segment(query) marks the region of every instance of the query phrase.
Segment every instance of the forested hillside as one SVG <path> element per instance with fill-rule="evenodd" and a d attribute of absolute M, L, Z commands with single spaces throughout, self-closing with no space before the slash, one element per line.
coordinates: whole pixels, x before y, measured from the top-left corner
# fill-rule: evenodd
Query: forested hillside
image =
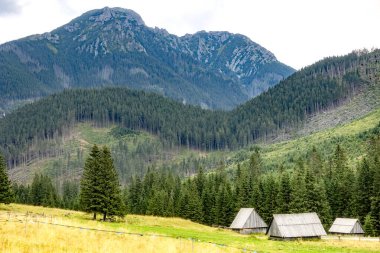
<path fill-rule="evenodd" d="M 354 52 L 346 56 L 330 58 L 317 63 L 296 73 L 273 88 L 243 105 L 229 112 L 204 110 L 199 107 L 187 105 L 164 98 L 159 95 L 119 88 L 112 88 L 93 90 L 68 90 L 60 94 L 54 95 L 22 108 L 8 115 L 0 121 L 0 140 L 1 150 L 11 167 L 37 157 L 42 150 L 33 150 L 31 146 L 42 141 L 60 137 L 72 127 L 76 122 L 87 121 L 95 122 L 99 127 L 114 124 L 133 130 L 145 130 L 160 137 L 169 146 L 177 145 L 207 151 L 239 148 L 258 140 L 273 136 L 298 126 L 312 115 L 334 107 L 338 106 L 356 95 L 379 85 L 379 49 L 372 52 Z"/>
<path fill-rule="evenodd" d="M 235 134 L 240 137 L 238 140 L 240 145 L 245 145 L 255 139 L 273 134 L 280 130 L 284 130 L 293 128 L 306 120 L 311 116 L 341 105 L 346 101 L 352 99 L 359 93 L 380 85 L 380 50 L 376 50 L 370 53 L 363 51 L 354 52 L 344 57 L 335 57 L 327 58 L 297 72 L 257 98 L 251 100 L 235 109 L 229 119 L 230 125 L 234 126 Z"/>
<path fill-rule="evenodd" d="M 281 213 L 317 212 L 324 226 L 328 228 L 336 217 L 358 217 L 364 226 L 367 235 L 378 235 L 380 231 L 380 166 L 379 162 L 380 146 L 380 124 L 370 130 L 363 132 L 360 136 L 366 140 L 366 150 L 360 162 L 354 167 L 349 168 L 346 149 L 338 144 L 329 156 L 322 155 L 319 149 L 311 146 L 306 155 L 295 162 L 295 167 L 287 170 L 281 165 L 271 172 L 267 172 L 259 150 L 253 151 L 248 163 L 243 165 L 238 164 L 235 171 L 227 171 L 223 165 L 212 173 L 206 174 L 200 166 L 197 175 L 184 180 L 170 172 L 159 169 L 151 169 L 143 176 L 134 176 L 124 191 L 124 202 L 127 206 L 127 213 L 166 216 L 179 216 L 209 225 L 217 225 L 228 226 L 240 208 L 250 206 L 255 207 L 266 222 L 270 222 L 273 213 Z M 48 206 L 57 206 L 72 209 L 80 208 L 78 201 L 79 188 L 77 183 L 66 182 L 60 197 L 49 178 L 42 176 L 36 175 L 31 186 L 14 185 L 17 202 Z"/>

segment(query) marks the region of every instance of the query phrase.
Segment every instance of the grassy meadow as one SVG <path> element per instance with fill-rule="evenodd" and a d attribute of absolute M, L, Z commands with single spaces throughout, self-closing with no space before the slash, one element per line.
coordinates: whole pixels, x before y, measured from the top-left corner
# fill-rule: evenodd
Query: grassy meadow
<path fill-rule="evenodd" d="M 248 252 L 332 252 L 379 252 L 380 242 L 356 241 L 318 240 L 307 241 L 303 240 L 285 242 L 268 240 L 265 235 L 241 235 L 225 229 L 213 228 L 177 218 L 165 218 L 149 216 L 128 215 L 122 220 L 114 222 L 107 222 L 93 221 L 90 215 L 80 212 L 65 210 L 14 204 L 8 205 L 0 204 L 0 252 L 7 252 L 244 252 L 244 248 Z"/>

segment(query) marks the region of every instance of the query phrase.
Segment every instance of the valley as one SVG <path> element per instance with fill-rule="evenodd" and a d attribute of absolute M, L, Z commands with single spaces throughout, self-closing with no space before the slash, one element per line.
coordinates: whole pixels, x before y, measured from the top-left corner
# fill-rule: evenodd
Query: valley
<path fill-rule="evenodd" d="M 357 49 L 343 55 L 326 57 L 297 71 L 277 59 L 274 53 L 242 34 L 224 31 L 201 31 L 179 35 L 157 27 L 148 26 L 138 13 L 130 9 L 105 7 L 88 11 L 50 32 L 32 35 L 0 44 L 0 251 L 9 252 L 298 252 L 378 252 L 380 231 L 380 49 Z M 227 229 L 241 208 L 255 208 L 242 210 L 248 217 L 243 225 L 252 225 L 250 219 L 261 220 L 257 228 L 235 228 L 241 231 L 264 231 L 270 223 L 279 226 L 313 226 L 313 233 L 319 230 L 320 234 L 305 234 L 298 236 L 274 236 L 255 233 L 246 236 Z M 337 218 L 353 218 L 360 229 L 358 235 L 373 238 L 354 241 L 352 237 L 324 235 Z M 284 214 L 283 219 L 302 219 L 293 224 L 281 224 L 275 214 Z"/>

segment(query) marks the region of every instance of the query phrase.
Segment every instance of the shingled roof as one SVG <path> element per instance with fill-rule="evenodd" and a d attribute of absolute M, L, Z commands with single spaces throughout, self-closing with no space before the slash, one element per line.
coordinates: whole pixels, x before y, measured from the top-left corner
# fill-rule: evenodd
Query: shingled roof
<path fill-rule="evenodd" d="M 364 231 L 358 219 L 350 218 L 336 218 L 333 224 L 329 230 L 330 233 L 349 234 L 364 234 Z"/>
<path fill-rule="evenodd" d="M 230 226 L 231 229 L 239 229 L 258 228 L 267 228 L 268 226 L 256 211 L 254 208 L 241 208 Z"/>
<path fill-rule="evenodd" d="M 273 219 L 267 234 L 272 237 L 283 238 L 298 238 L 315 237 L 319 237 L 326 234 L 326 233 L 317 214 L 315 213 L 299 213 L 297 214 L 274 214 Z"/>

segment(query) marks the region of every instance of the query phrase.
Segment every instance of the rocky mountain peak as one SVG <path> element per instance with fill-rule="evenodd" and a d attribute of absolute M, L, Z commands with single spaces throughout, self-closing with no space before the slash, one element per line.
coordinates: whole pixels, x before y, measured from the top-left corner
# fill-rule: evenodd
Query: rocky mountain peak
<path fill-rule="evenodd" d="M 72 21 L 63 27 L 66 31 L 73 32 L 80 30 L 93 29 L 100 27 L 107 29 L 114 28 L 113 26 L 117 25 L 116 30 L 122 29 L 122 27 L 141 26 L 146 26 L 141 16 L 132 10 L 120 8 L 115 8 L 105 7 L 105 8 L 88 11 Z"/>
<path fill-rule="evenodd" d="M 179 37 L 161 28 L 148 27 L 137 13 L 129 9 L 105 7 L 87 12 L 65 25 L 45 34 L 32 36 L 13 42 L 7 46 L 0 46 L 0 66 L 1 62 L 1 52 L 11 53 L 14 58 L 2 65 L 11 65 L 15 72 L 14 76 L 18 76 L 20 65 L 25 76 L 19 79 L 19 87 L 24 87 L 22 80 L 33 78 L 35 87 L 45 87 L 41 90 L 59 90 L 64 88 L 77 86 L 122 85 L 157 92 L 176 99 L 210 108 L 231 108 L 253 96 L 259 94 L 294 72 L 291 68 L 277 61 L 272 53 L 243 35 L 222 31 L 207 32 L 203 31 Z M 25 95 L 17 97 L 29 98 L 29 91 L 25 87 Z M 0 69 L 0 76 L 5 75 L 7 68 Z M 36 96 L 45 95 L 38 90 Z"/>
<path fill-rule="evenodd" d="M 116 7 L 117 8 L 104 7 L 106 8 L 90 11 L 81 16 L 85 16 L 89 15 L 89 20 L 96 22 L 102 23 L 115 19 L 128 21 L 126 22 L 136 22 L 137 25 L 145 25 L 144 21 L 143 20 L 140 15 L 133 11 L 133 10 Z"/>

